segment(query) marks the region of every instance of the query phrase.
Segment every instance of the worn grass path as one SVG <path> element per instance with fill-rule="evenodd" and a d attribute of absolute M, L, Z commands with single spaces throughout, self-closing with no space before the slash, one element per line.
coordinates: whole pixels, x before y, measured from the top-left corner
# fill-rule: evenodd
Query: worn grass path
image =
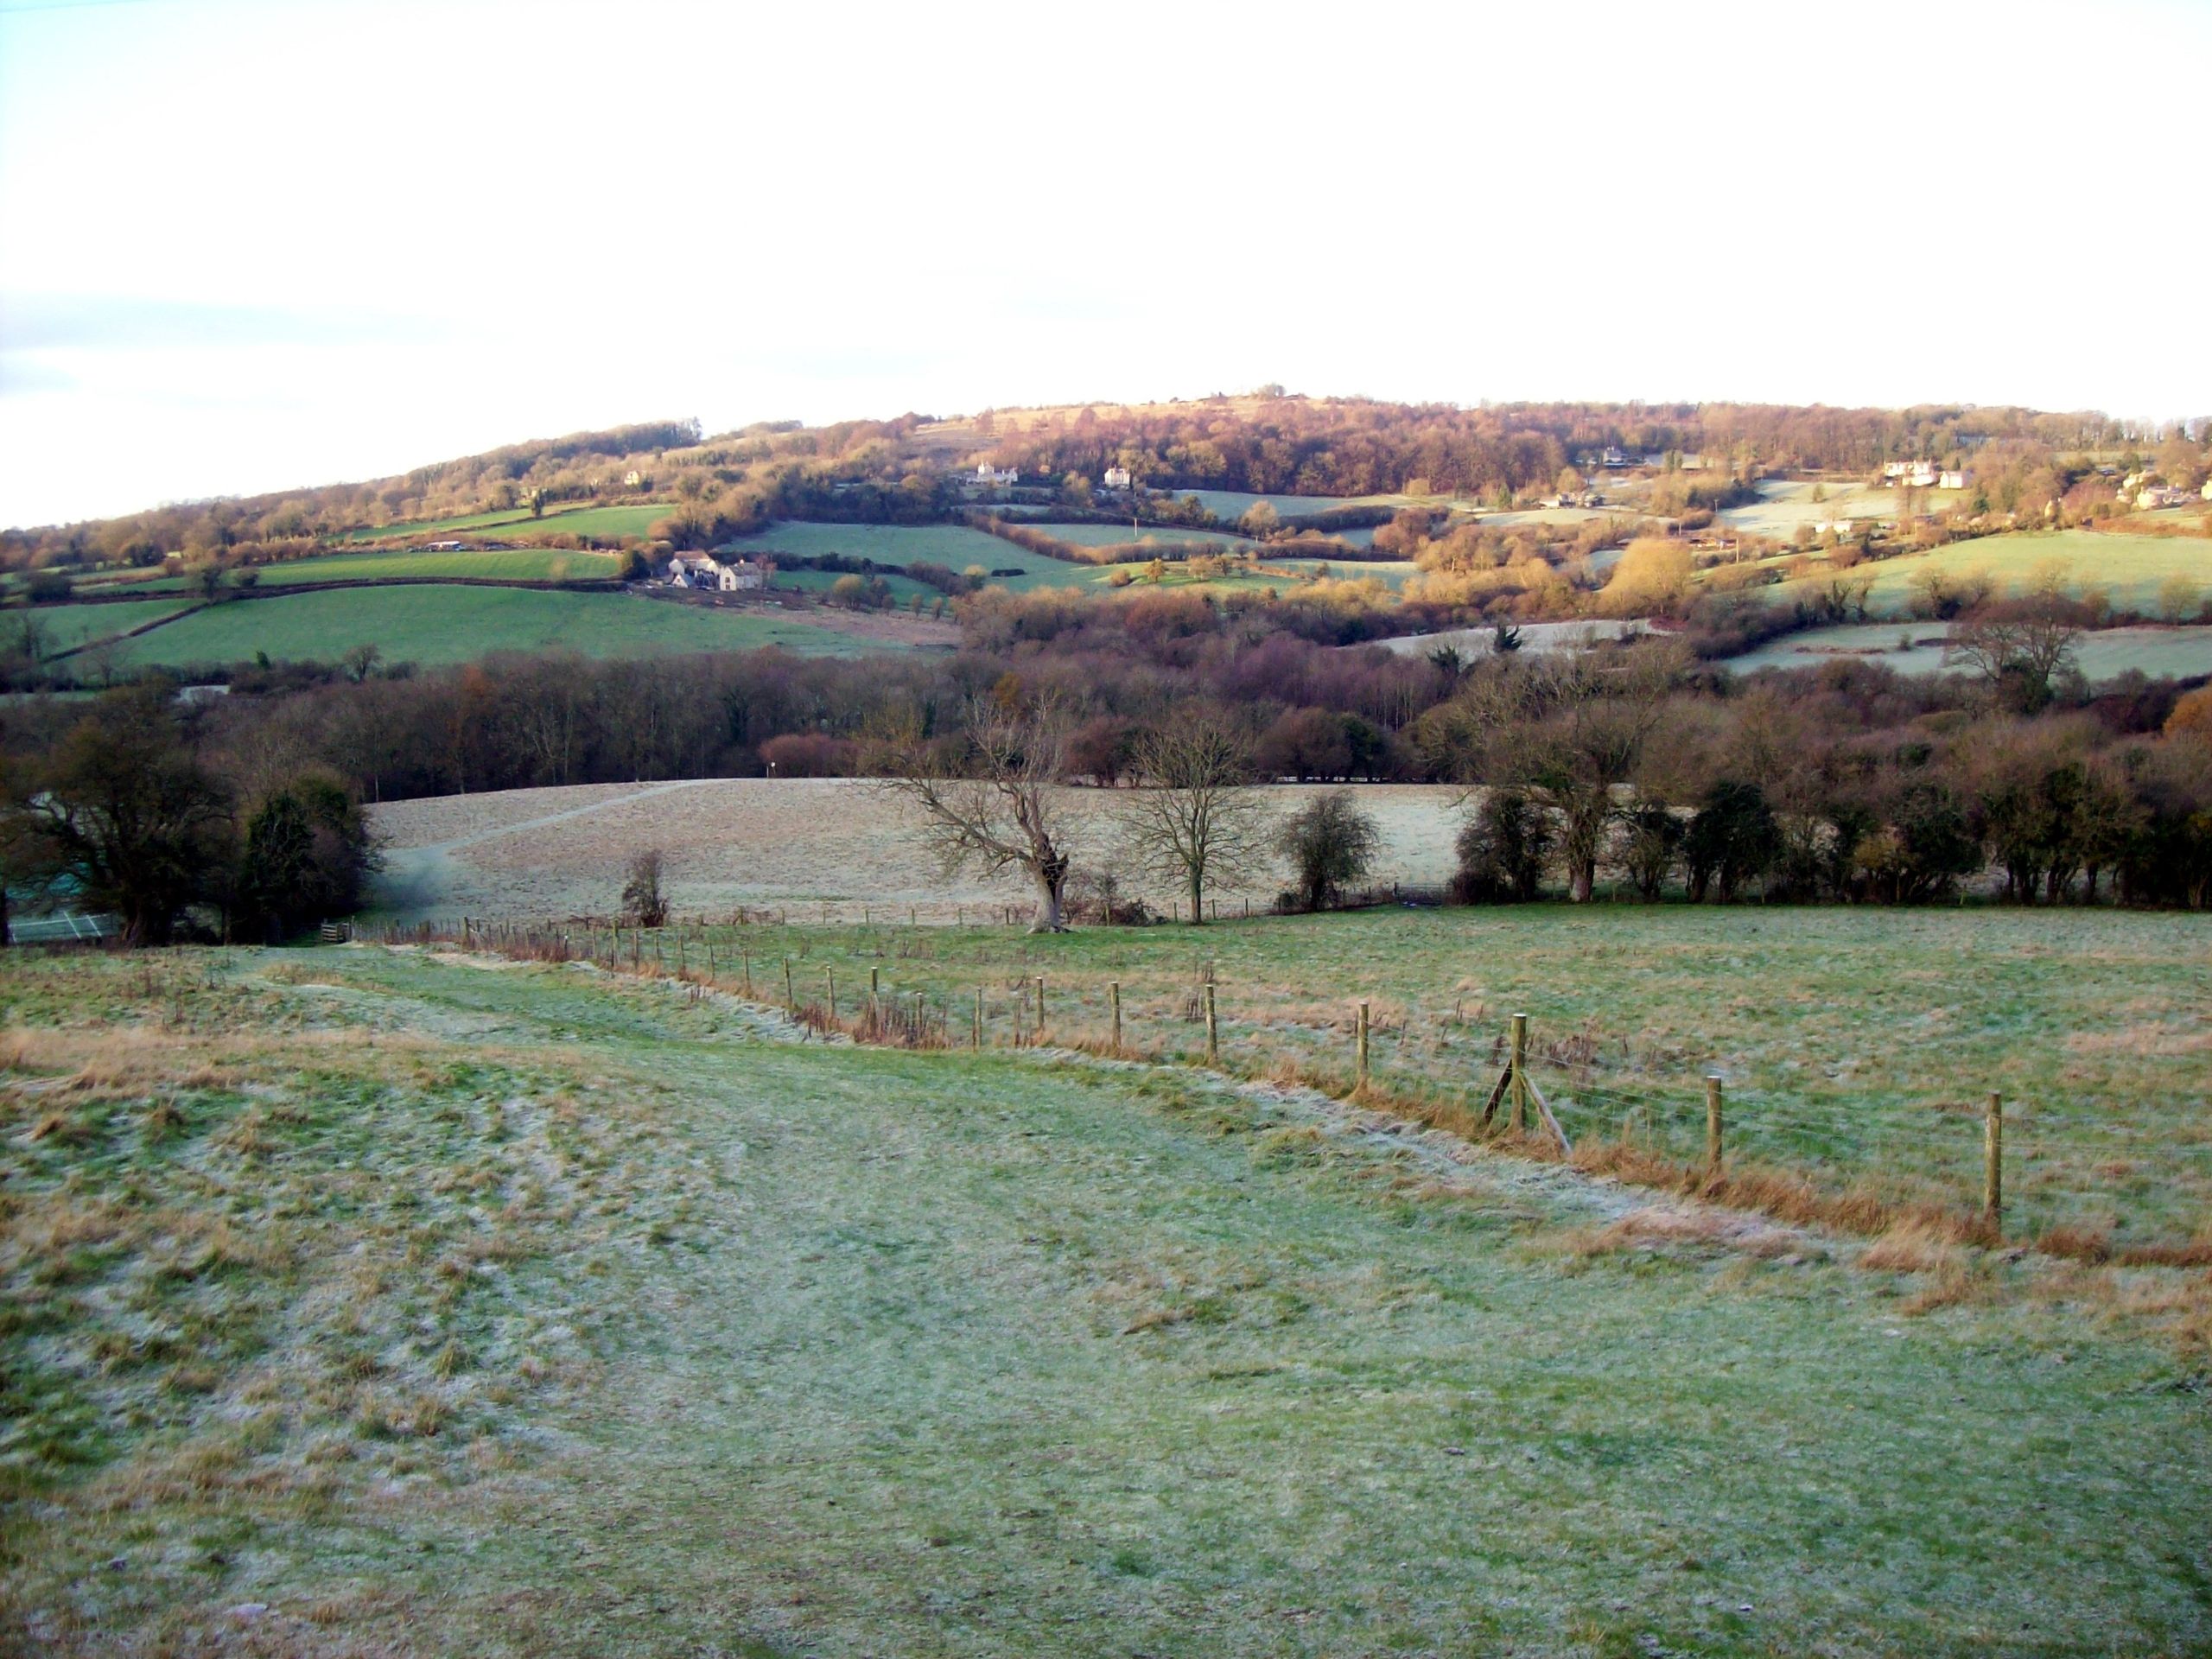
<path fill-rule="evenodd" d="M 642 1654 L 2184 1653 L 2212 1643 L 2212 1424 L 2203 1376 L 2165 1348 L 2098 1336 L 2031 1301 L 1902 1315 L 1906 1280 L 1817 1259 L 1707 1249 L 1588 1252 L 1589 1205 L 1505 1160 L 1477 1159 L 1447 1194 L 1401 1151 L 1321 1128 L 1294 1106 L 1181 1074 L 760 1041 L 756 1015 L 575 969 L 502 969 L 359 949 L 232 959 L 287 970 L 295 1006 L 379 1040 L 537 1052 L 583 1077 L 652 1077 L 661 1138 L 631 1204 L 603 1200 L 576 1222 L 576 1249 L 517 1270 L 511 1294 L 555 1305 L 592 1351 L 482 1475 L 349 1511 L 342 1545 L 241 1508 L 268 1535 L 192 1595 L 271 1609 L 227 1638 L 257 1650 Z M 353 1597 L 343 1630 L 288 1613 L 343 1587 Z M 100 1514 L 66 1546 L 90 1567 L 120 1521 Z M 626 1251 L 590 1249 L 634 1211 L 661 1217 Z M 68 1564 L 14 1560 L 48 1596 L 72 1594 Z M 691 1196 L 672 1212 L 652 1199 L 657 1169 Z"/>

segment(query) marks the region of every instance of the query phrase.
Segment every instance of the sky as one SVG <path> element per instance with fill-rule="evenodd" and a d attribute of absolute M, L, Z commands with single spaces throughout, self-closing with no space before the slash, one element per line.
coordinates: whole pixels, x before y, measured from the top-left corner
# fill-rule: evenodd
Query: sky
<path fill-rule="evenodd" d="M 0 0 L 0 525 L 58 522 L 190 499 L 372 477 L 528 438 L 642 419 L 805 420 L 1192 396 L 1279 382 L 1294 391 L 1471 404 L 1525 398 L 2018 404 L 2155 419 L 2212 415 L 2204 66 L 2212 62 L 2212 0 L 1656 6 L 1192 4 L 897 6 L 267 0 Z"/>

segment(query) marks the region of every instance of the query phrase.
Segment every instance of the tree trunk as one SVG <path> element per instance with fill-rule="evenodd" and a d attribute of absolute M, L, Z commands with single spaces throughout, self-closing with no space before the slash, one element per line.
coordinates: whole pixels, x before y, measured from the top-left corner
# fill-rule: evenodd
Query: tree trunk
<path fill-rule="evenodd" d="M 1195 873 L 1191 880 L 1189 890 L 1192 901 L 1192 919 L 1194 925 L 1204 925 L 1203 893 L 1202 880 Z"/>
<path fill-rule="evenodd" d="M 1578 903 L 1589 902 L 1592 897 L 1594 887 L 1594 860 L 1577 860 L 1573 864 L 1571 872 L 1570 895 L 1573 901 Z"/>
<path fill-rule="evenodd" d="M 1056 854 L 1033 867 L 1033 875 L 1039 891 L 1038 914 L 1029 931 L 1033 933 L 1054 933 L 1067 931 L 1063 904 L 1063 892 L 1068 871 L 1068 860 Z"/>

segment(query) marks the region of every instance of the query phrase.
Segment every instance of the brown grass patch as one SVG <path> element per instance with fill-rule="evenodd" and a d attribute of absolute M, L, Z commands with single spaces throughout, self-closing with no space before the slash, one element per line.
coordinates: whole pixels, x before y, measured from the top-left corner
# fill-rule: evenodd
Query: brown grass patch
<path fill-rule="evenodd" d="M 1710 1210 L 1688 1211 L 1647 1207 L 1628 1212 L 1602 1229 L 1581 1230 L 1569 1236 L 1569 1248 L 1575 1255 L 1593 1256 L 1675 1245 L 1723 1249 L 1768 1261 L 1809 1251 L 1808 1241 L 1745 1216 Z"/>
<path fill-rule="evenodd" d="M 1957 1265 L 1960 1257 L 1955 1239 L 1947 1230 L 1919 1217 L 1897 1222 L 1859 1255 L 1857 1265 L 1864 1270 L 1916 1274 L 1934 1272 Z"/>

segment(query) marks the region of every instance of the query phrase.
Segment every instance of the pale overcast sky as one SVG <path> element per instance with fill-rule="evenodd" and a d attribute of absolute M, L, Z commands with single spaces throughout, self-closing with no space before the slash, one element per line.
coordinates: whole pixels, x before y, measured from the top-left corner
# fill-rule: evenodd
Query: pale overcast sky
<path fill-rule="evenodd" d="M 0 524 L 111 513 L 177 499 L 372 476 L 523 438 L 639 419 L 697 415 L 711 431 L 762 418 L 963 412 L 990 404 L 1191 396 L 1280 380 L 1295 390 L 1460 402 L 1549 397 L 2015 402 L 2159 418 L 2212 413 L 2207 96 L 2212 4 L 1453 5 L 771 6 L 212 0 L 0 0 Z"/>

